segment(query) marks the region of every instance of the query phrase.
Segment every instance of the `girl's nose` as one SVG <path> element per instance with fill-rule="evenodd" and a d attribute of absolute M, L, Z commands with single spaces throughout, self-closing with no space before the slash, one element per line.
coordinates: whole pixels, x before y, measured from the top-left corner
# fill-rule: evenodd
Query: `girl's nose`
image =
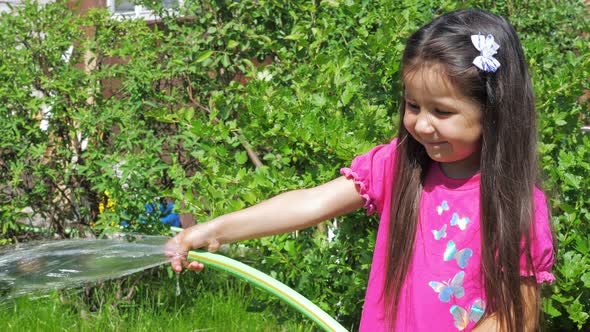
<path fill-rule="evenodd" d="M 420 112 L 417 116 L 415 125 L 414 130 L 415 128 L 416 133 L 423 135 L 428 135 L 434 133 L 434 128 L 431 121 L 430 115 L 426 112 Z"/>

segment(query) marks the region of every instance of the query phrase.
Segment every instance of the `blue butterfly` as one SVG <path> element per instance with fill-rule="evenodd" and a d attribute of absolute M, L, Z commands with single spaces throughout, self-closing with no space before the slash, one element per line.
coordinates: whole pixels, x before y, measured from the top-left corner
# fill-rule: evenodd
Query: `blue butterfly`
<path fill-rule="evenodd" d="M 433 281 L 429 282 L 429 285 L 438 295 L 439 300 L 443 302 L 449 302 L 452 296 L 459 298 L 463 297 L 465 293 L 464 288 L 462 287 L 464 276 L 464 272 L 460 271 L 455 275 L 451 281 L 445 281 L 441 282 Z"/>
<path fill-rule="evenodd" d="M 483 300 L 479 299 L 473 303 L 469 312 L 463 308 L 457 305 L 453 305 L 450 310 L 451 314 L 453 315 L 455 327 L 460 331 L 464 330 L 470 322 L 470 321 L 477 322 L 480 320 L 484 313 L 485 309 L 485 304 Z"/>
<path fill-rule="evenodd" d="M 449 206 L 446 200 L 444 201 L 443 201 L 441 205 L 436 207 L 437 212 L 439 216 L 442 215 L 443 212 L 449 210 Z"/>
<path fill-rule="evenodd" d="M 473 255 L 473 251 L 469 248 L 465 248 L 461 250 L 457 251 L 455 243 L 452 240 L 447 243 L 447 247 L 444 253 L 443 257 L 444 261 L 449 261 L 455 259 L 460 268 L 463 269 L 467 266 L 469 260 Z"/>
<path fill-rule="evenodd" d="M 459 219 L 459 215 L 457 213 L 453 213 L 452 218 L 450 222 L 451 226 L 457 226 L 463 231 L 465 230 L 470 221 L 470 219 L 466 217 L 460 218 Z"/>
<path fill-rule="evenodd" d="M 435 240 L 440 240 L 441 238 L 445 238 L 447 235 L 446 230 L 447 226 L 446 224 L 439 230 L 432 230 L 432 232 L 434 236 Z"/>

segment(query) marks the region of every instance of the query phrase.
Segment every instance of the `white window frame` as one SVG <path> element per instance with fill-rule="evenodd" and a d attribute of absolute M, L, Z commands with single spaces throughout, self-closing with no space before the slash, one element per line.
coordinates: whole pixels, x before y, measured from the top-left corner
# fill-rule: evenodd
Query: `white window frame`
<path fill-rule="evenodd" d="M 134 11 L 132 11 L 121 13 L 116 13 L 116 9 L 115 5 L 117 0 L 107 0 L 106 3 L 113 17 L 123 19 L 128 18 L 132 18 L 143 19 L 149 21 L 153 21 L 161 19 L 155 12 L 148 8 L 144 7 L 140 5 L 134 5 Z M 184 6 L 184 0 L 177 0 L 179 8 Z M 170 11 L 174 11 L 174 9 L 166 9 Z"/>

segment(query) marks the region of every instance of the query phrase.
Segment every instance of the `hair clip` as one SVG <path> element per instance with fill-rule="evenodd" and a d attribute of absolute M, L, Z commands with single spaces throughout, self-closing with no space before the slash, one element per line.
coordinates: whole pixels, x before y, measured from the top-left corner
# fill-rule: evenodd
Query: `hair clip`
<path fill-rule="evenodd" d="M 501 66 L 497 59 L 493 57 L 497 52 L 500 46 L 496 43 L 495 43 L 493 35 L 489 34 L 486 36 L 481 35 L 481 32 L 476 35 L 471 35 L 471 40 L 476 49 L 481 52 L 481 55 L 476 57 L 473 61 L 473 64 L 480 69 L 486 72 L 495 72 Z"/>

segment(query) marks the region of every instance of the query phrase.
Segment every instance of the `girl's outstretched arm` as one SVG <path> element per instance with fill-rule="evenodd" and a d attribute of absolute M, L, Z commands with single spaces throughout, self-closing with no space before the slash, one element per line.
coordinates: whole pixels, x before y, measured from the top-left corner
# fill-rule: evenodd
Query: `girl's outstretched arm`
<path fill-rule="evenodd" d="M 175 271 L 180 272 L 183 264 L 190 269 L 198 271 L 203 270 L 203 264 L 196 262 L 186 263 L 186 256 L 189 249 L 205 248 L 212 252 L 216 251 L 221 244 L 242 240 L 284 233 L 305 228 L 317 224 L 322 221 L 347 213 L 362 207 L 363 199 L 358 193 L 353 181 L 341 177 L 316 187 L 286 192 L 248 208 L 221 216 L 208 222 L 195 225 L 183 231 L 167 242 L 165 250 Z"/>
<path fill-rule="evenodd" d="M 525 278 L 521 284 L 521 293 L 523 297 L 524 313 L 525 314 L 523 318 L 524 322 L 524 332 L 533 332 L 539 329 L 540 294 L 540 288 L 535 279 L 533 278 Z M 504 332 L 494 315 L 492 315 L 480 323 L 476 328 L 471 331 L 475 332 Z"/>

